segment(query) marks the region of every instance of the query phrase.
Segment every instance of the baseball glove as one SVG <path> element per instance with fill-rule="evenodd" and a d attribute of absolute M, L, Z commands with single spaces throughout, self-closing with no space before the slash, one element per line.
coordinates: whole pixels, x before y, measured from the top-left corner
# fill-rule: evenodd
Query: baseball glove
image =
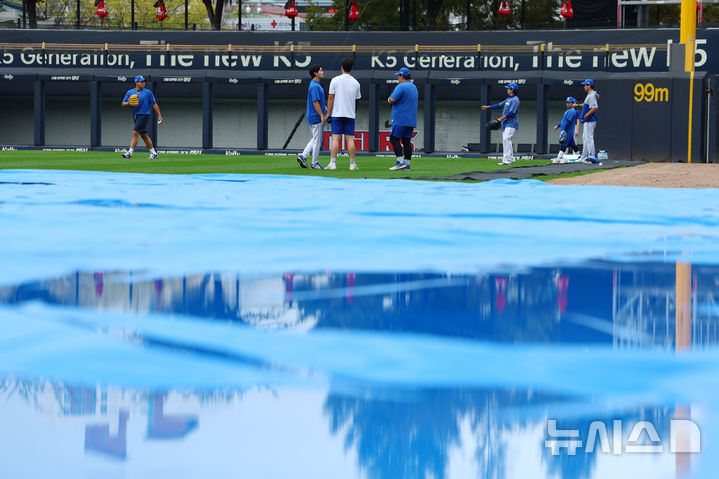
<path fill-rule="evenodd" d="M 559 143 L 562 143 L 566 141 L 567 139 L 567 132 L 564 130 L 562 130 L 559 136 Z"/>
<path fill-rule="evenodd" d="M 487 127 L 492 130 L 497 130 L 501 128 L 501 121 L 497 120 L 492 120 L 487 123 Z"/>
<path fill-rule="evenodd" d="M 139 96 L 136 94 L 134 94 L 130 96 L 128 102 L 130 106 L 138 106 L 139 102 Z"/>

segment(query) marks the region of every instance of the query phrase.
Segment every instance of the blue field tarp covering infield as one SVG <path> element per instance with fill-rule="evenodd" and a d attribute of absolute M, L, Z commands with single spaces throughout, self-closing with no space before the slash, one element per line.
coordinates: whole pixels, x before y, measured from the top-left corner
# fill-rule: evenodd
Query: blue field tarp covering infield
<path fill-rule="evenodd" d="M 138 452 L 146 434 L 157 429 L 154 422 L 142 433 L 132 418 L 148 410 L 136 401 L 126 401 L 130 410 L 129 437 L 123 470 L 88 445 L 85 431 L 85 452 L 68 450 L 67 476 L 99 472 L 114 477 L 150 477 L 180 465 L 176 477 L 230 477 L 229 470 L 260 477 L 418 477 L 408 450 L 406 461 L 382 457 L 382 443 L 369 440 L 393 414 L 376 404 L 416 404 L 415 418 L 449 404 L 458 411 L 451 421 L 462 423 L 492 396 L 502 412 L 491 417 L 508 428 L 498 444 L 514 444 L 513 455 L 541 453 L 544 434 L 529 434 L 551 416 L 571 422 L 594 417 L 636 419 L 642 407 L 666 419 L 677 405 L 689 405 L 702 431 L 702 453 L 696 456 L 689 477 L 711 477 L 718 463 L 719 350 L 711 346 L 681 354 L 658 347 L 618 348 L 610 344 L 499 342 L 382 329 L 265 328 L 215 321 L 189 314 L 164 314 L 131 307 L 80 307 L 80 292 L 74 305 L 41 301 L 15 303 L 6 297 L 0 309 L 0 373 L 11 384 L 99 385 L 123 391 L 242 391 L 246 399 L 228 401 L 226 408 L 276 418 L 290 408 L 282 434 L 304 427 L 303 441 L 329 450 L 326 468 L 318 467 L 281 440 L 276 453 L 295 466 L 287 470 L 255 456 L 239 463 L 229 455 L 209 452 L 224 434 L 243 444 L 268 441 L 265 422 L 230 432 L 210 423 L 218 408 L 199 406 L 199 428 L 172 452 L 156 449 L 153 459 Z M 719 189 L 680 189 L 554 186 L 535 181 L 494 181 L 480 184 L 236 175 L 155 175 L 49 171 L 4 171 L 0 173 L 0 291 L 78 272 L 132 272 L 132 278 L 156 278 L 231 271 L 255 286 L 266 276 L 325 272 L 439 274 L 442 279 L 419 279 L 402 283 L 403 296 L 384 283 L 364 291 L 367 296 L 385 297 L 379 308 L 388 312 L 387 296 L 395 302 L 465 277 L 500 271 L 519 274 L 529 268 L 580 264 L 589 261 L 719 264 Z M 674 456 L 624 456 L 612 463 L 612 455 L 557 462 L 547 453 L 519 468 L 503 455 L 484 463 L 472 455 L 479 455 L 477 424 L 453 439 L 422 447 L 420 456 L 433 458 L 419 470 L 449 477 L 484 477 L 481 466 L 496 472 L 495 477 L 603 477 L 611 469 L 615 477 L 635 477 L 639 471 L 651 471 L 652 477 L 677 477 Z M 16 387 L 8 389 L 4 418 L 14 436 L 0 435 L 0 462 L 7 464 L 8 477 L 41 477 L 61 460 L 47 451 L 45 465 L 32 463 L 34 433 L 40 433 L 45 412 L 33 415 L 31 407 L 19 405 Z M 360 428 L 363 415 L 356 411 L 351 426 L 339 426 L 337 414 L 366 401 L 366 426 L 342 437 L 343 427 Z M 316 400 L 333 427 L 318 419 L 299 426 Z M 56 424 L 55 440 L 72 442 L 72 429 Z M 517 404 L 516 390 L 549 397 Z M 354 321 L 370 320 L 370 313 L 352 310 Z M 268 390 L 281 399 L 282 409 L 264 396 Z M 311 457 L 315 448 L 295 445 Z M 333 301 L 329 289 L 319 295 Z"/>

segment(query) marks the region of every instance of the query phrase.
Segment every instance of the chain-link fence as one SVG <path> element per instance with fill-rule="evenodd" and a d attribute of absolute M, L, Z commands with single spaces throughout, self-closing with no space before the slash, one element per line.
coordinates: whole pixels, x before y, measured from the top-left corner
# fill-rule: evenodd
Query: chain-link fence
<path fill-rule="evenodd" d="M 257 78 L 248 77 L 242 78 L 230 78 L 219 76 L 206 78 L 211 83 L 212 103 L 212 146 L 216 148 L 239 149 L 252 149 L 257 148 L 257 127 L 258 117 Z"/>
<path fill-rule="evenodd" d="M 90 142 L 90 127 L 91 123 L 90 106 L 90 81 L 71 82 L 57 81 L 47 81 L 46 86 L 46 115 L 45 144 L 53 146 L 88 146 Z"/>
<path fill-rule="evenodd" d="M 0 101 L 2 101 L 4 114 L 0 115 L 0 144 L 11 145 L 32 145 L 34 141 L 34 103 L 33 82 L 11 81 L 0 81 Z"/>
<path fill-rule="evenodd" d="M 134 123 L 132 117 L 132 107 L 122 107 L 121 103 L 127 90 L 134 88 L 134 83 L 130 81 L 126 83 L 112 82 L 102 82 L 101 87 L 101 145 L 105 146 L 120 147 L 128 148 L 130 141 Z M 141 140 L 138 146 L 142 147 L 143 144 Z"/>
<path fill-rule="evenodd" d="M 164 121 L 157 129 L 157 143 L 162 147 L 187 147 L 198 148 L 202 146 L 203 119 L 203 110 L 202 83 L 198 82 L 185 83 L 155 82 L 156 96 Z"/>
<path fill-rule="evenodd" d="M 536 100 L 522 100 L 520 95 L 520 108 L 518 116 L 519 126 L 512 139 L 515 154 L 528 154 L 534 151 L 537 140 L 537 109 Z M 502 152 L 502 136 L 503 132 L 500 130 L 492 130 L 490 137 L 490 153 L 495 151 L 493 145 L 497 145 L 497 152 Z M 502 115 L 502 110 L 491 110 L 495 119 Z M 493 98 L 491 103 L 496 104 L 505 99 L 506 95 L 502 98 Z"/>
<path fill-rule="evenodd" d="M 560 146 L 558 141 L 560 130 L 554 130 L 554 126 L 560 123 L 567 109 L 566 102 L 566 98 L 570 96 L 574 97 L 578 102 L 582 102 L 585 94 L 579 82 L 568 86 L 560 85 L 549 85 L 548 92 L 548 105 L 547 109 L 548 113 L 547 130 L 549 153 L 554 154 L 558 153 Z M 581 151 L 582 145 L 582 128 L 580 123 L 579 133 L 575 138 L 579 151 Z"/>

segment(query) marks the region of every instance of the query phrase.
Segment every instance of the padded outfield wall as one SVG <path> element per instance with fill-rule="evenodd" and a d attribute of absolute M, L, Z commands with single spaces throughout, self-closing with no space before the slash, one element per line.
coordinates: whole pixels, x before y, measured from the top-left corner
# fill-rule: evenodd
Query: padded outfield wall
<path fill-rule="evenodd" d="M 4 43 L 0 94 L 17 115 L 0 119 L 0 145 L 124 147 L 129 133 L 129 114 L 118 106 L 122 93 L 132 86 L 132 77 L 139 73 L 148 76 L 168 122 L 151 133 L 163 148 L 274 150 L 282 148 L 304 108 L 308 64 L 321 63 L 327 72 L 326 90 L 342 56 L 354 57 L 363 97 L 358 106 L 358 148 L 368 151 L 388 151 L 385 123 L 391 113 L 385 99 L 393 87 L 393 74 L 401 65 L 410 67 L 420 92 L 420 115 L 414 146 L 430 152 L 459 152 L 464 145 L 485 153 L 497 152 L 501 139 L 483 127 L 491 113 L 479 111 L 480 104 L 502 100 L 506 82 L 520 81 L 522 106 L 519 131 L 515 138 L 520 153 L 548 154 L 556 151 L 556 139 L 552 127 L 561 117 L 566 96 L 585 97 L 580 81 L 588 76 L 596 79 L 600 98 L 600 122 L 596 133 L 597 146 L 617 158 L 686 161 L 689 117 L 689 74 L 671 72 L 669 46 L 678 42 L 679 30 L 670 30 L 375 33 L 298 32 L 269 33 L 249 32 L 121 32 L 0 30 L 0 42 Z M 692 161 L 715 160 L 717 107 L 711 87 L 719 62 L 710 46 L 719 40 L 719 30 L 699 30 L 692 104 Z M 300 149 L 307 138 L 306 127 L 301 126 L 288 145 L 288 150 Z M 100 46 L 95 52 L 77 48 L 77 44 Z M 26 43 L 22 50 L 6 46 Z M 48 48 L 61 43 L 64 49 Z"/>

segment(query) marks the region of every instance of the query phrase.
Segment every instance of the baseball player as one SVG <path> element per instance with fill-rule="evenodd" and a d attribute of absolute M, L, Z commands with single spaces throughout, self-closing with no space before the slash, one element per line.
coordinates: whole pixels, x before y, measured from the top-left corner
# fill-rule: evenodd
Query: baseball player
<path fill-rule="evenodd" d="M 498 119 L 501 123 L 501 127 L 503 134 L 503 161 L 497 164 L 504 165 L 512 164 L 515 160 L 513 153 L 513 149 L 512 138 L 517 129 L 519 128 L 518 117 L 520 105 L 520 101 L 517 95 L 519 87 L 517 83 L 513 82 L 505 86 L 508 97 L 503 101 L 494 105 L 482 105 L 482 110 L 503 108 L 503 115 Z"/>
<path fill-rule="evenodd" d="M 417 122 L 418 92 L 417 88 L 411 80 L 411 74 L 409 68 L 403 67 L 396 73 L 398 84 L 387 101 L 392 105 L 392 128 L 390 134 L 390 141 L 396 156 L 396 164 L 388 169 L 392 170 L 410 170 L 410 166 L 412 151 L 411 139 Z"/>
<path fill-rule="evenodd" d="M 596 159 L 596 152 L 594 142 L 594 134 L 597 122 L 598 100 L 599 96 L 595 89 L 595 83 L 593 79 L 586 79 L 582 84 L 587 95 L 584 103 L 574 105 L 582 108 L 580 118 L 580 122 L 584 124 L 583 131 L 583 150 L 580 159 L 586 163 L 600 164 L 600 161 Z"/>
<path fill-rule="evenodd" d="M 135 88 L 128 90 L 122 102 L 123 107 L 128 106 L 132 106 L 134 124 L 132 140 L 129 148 L 126 152 L 122 154 L 122 158 L 131 158 L 136 146 L 138 142 L 138 137 L 141 136 L 150 153 L 149 159 L 157 159 L 158 155 L 147 133 L 151 117 L 151 108 L 154 109 L 158 116 L 158 123 L 162 122 L 162 117 L 159 107 L 153 94 L 150 90 L 145 89 L 145 78 L 141 75 L 135 76 Z"/>
<path fill-rule="evenodd" d="M 319 163 L 319 154 L 323 139 L 323 132 L 324 126 L 327 120 L 324 91 L 321 85 L 321 81 L 324 77 L 324 71 L 320 65 L 316 64 L 309 67 L 309 73 L 312 78 L 308 89 L 306 117 L 312 137 L 304 149 L 303 153 L 298 156 L 297 160 L 302 168 L 307 168 L 307 158 L 312 155 L 311 169 L 324 169 Z"/>
<path fill-rule="evenodd" d="M 557 157 L 552 161 L 555 163 L 562 163 L 565 154 L 573 154 L 577 147 L 575 137 L 578 136 L 580 123 L 579 118 L 579 112 L 573 107 L 577 100 L 573 97 L 569 96 L 565 101 L 567 109 L 564 114 L 562 120 L 558 124 L 554 126 L 554 130 L 560 130 L 560 150 Z"/>
<path fill-rule="evenodd" d="M 354 171 L 359 170 L 355 160 L 356 149 L 355 144 L 355 126 L 356 102 L 361 96 L 359 83 L 350 73 L 354 65 L 354 61 L 346 56 L 341 63 L 342 74 L 333 78 L 330 83 L 327 110 L 327 115 L 332 118 L 331 122 L 332 128 L 331 160 L 326 169 L 336 169 L 336 158 L 339 151 L 342 138 L 344 136 L 350 158 L 350 165 L 349 169 Z"/>

